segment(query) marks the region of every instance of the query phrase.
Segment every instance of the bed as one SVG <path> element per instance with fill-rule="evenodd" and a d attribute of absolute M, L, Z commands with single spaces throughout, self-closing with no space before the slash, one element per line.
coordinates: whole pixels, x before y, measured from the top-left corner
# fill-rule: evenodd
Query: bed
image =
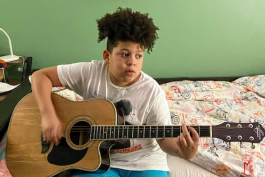
<path fill-rule="evenodd" d="M 235 122 L 250 123 L 257 122 L 264 127 L 265 111 L 265 75 L 252 76 L 236 78 L 224 78 L 219 81 L 215 78 L 190 79 L 186 79 L 177 81 L 167 79 L 166 83 L 161 84 L 162 89 L 165 91 L 171 113 L 172 123 L 178 125 L 183 121 L 190 125 L 218 125 L 224 122 Z M 245 142 L 241 143 L 237 142 L 228 143 L 216 138 L 200 138 L 199 148 L 196 157 L 188 161 L 179 158 L 168 156 L 168 162 L 170 169 L 170 173 L 172 177 L 189 176 L 220 176 L 225 177 L 248 176 L 264 176 L 265 169 L 265 165 L 264 161 L 265 153 L 264 129 L 257 129 L 257 135 L 260 136 L 260 143 L 255 143 Z"/>
<path fill-rule="evenodd" d="M 224 122 L 249 123 L 254 123 L 258 122 L 258 124 L 264 126 L 265 112 L 265 75 L 255 75 L 257 76 L 210 78 L 164 78 L 156 79 L 165 93 L 170 109 L 172 123 L 178 125 L 183 121 L 192 126 L 201 125 L 219 125 Z M 259 143 L 241 142 L 233 142 L 229 143 L 217 138 L 203 137 L 200 138 L 198 153 L 192 160 L 186 160 L 168 155 L 168 164 L 170 171 L 170 177 L 194 176 L 198 177 L 219 176 L 223 177 L 256 176 L 254 177 L 264 176 L 265 172 L 265 162 L 264 164 L 265 152 L 264 129 L 260 128 L 257 132 L 260 139 Z M 0 157 L 0 177 L 7 177 L 11 176 L 5 165 L 4 152 L 5 135 L 1 140 L 0 151 L 2 150 Z M 72 100 L 83 100 L 80 96 L 69 90 L 62 88 L 54 88 L 53 91 L 62 96 Z"/>

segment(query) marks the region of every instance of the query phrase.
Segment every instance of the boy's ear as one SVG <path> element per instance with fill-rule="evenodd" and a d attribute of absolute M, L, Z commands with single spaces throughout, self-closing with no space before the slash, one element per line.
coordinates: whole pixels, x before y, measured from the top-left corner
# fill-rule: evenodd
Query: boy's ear
<path fill-rule="evenodd" d="M 108 64 L 109 62 L 110 54 L 108 50 L 106 48 L 103 52 L 103 58 L 105 63 Z"/>

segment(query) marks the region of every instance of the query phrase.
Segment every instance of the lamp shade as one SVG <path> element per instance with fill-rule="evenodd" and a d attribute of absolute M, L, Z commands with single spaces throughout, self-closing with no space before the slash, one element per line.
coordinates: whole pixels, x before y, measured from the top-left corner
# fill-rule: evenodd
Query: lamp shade
<path fill-rule="evenodd" d="M 13 52 L 11 40 L 8 34 L 1 28 L 0 27 L 0 31 L 1 31 L 7 36 L 9 44 L 10 51 L 10 55 L 2 56 L 0 56 L 0 59 L 5 61 L 6 62 L 15 61 L 13 60 L 18 60 L 19 58 L 19 56 L 13 55 Z"/>

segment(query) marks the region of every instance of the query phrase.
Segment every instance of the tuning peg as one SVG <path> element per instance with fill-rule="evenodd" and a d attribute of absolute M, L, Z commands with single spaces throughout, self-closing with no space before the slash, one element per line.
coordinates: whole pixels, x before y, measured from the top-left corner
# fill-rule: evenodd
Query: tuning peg
<path fill-rule="evenodd" d="M 251 147 L 253 149 L 255 149 L 255 144 L 254 146 L 253 141 Z"/>
<path fill-rule="evenodd" d="M 226 152 L 227 151 L 230 151 L 231 147 L 231 142 L 229 141 L 230 142 L 225 142 L 227 143 L 227 147 L 225 147 Z"/>
<path fill-rule="evenodd" d="M 212 139 L 212 143 L 215 147 L 215 142 L 213 137 Z"/>
<path fill-rule="evenodd" d="M 250 117 L 249 122 L 254 123 L 255 121 L 255 120 L 251 118 Z"/>
<path fill-rule="evenodd" d="M 232 119 L 231 118 L 227 118 L 227 122 L 232 122 Z"/>

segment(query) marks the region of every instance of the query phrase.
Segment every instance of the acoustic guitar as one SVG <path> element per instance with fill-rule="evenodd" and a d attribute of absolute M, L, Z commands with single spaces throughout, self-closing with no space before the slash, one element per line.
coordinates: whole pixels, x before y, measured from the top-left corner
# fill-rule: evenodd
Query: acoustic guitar
<path fill-rule="evenodd" d="M 30 93 L 23 98 L 15 108 L 11 118 L 8 133 L 6 155 L 6 162 L 9 170 L 14 177 L 42 177 L 53 176 L 67 169 L 75 169 L 93 172 L 99 169 L 108 170 L 110 164 L 109 151 L 118 141 L 115 140 L 138 138 L 164 138 L 177 137 L 182 132 L 181 126 L 171 125 L 162 126 L 146 125 L 117 125 L 117 111 L 113 103 L 105 99 L 93 99 L 77 102 L 71 101 L 52 92 L 52 99 L 57 113 L 62 123 L 63 137 L 59 145 L 51 144 L 42 138 L 41 127 L 41 115 L 32 93 Z M 258 143 L 264 138 L 264 128 L 258 123 L 234 123 L 227 122 L 214 126 L 193 126 L 201 137 L 216 137 L 228 142 L 245 142 Z"/>

